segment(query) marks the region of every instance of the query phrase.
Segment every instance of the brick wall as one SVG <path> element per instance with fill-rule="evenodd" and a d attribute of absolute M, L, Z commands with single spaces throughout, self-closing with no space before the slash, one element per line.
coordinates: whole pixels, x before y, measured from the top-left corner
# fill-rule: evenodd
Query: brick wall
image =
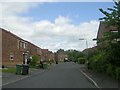
<path fill-rule="evenodd" d="M 14 66 L 19 63 L 20 64 L 24 63 L 23 62 L 23 50 L 22 52 L 19 48 L 18 49 L 19 45 L 20 38 L 19 38 L 10 32 L 3 30 L 2 31 L 2 64 L 5 66 Z"/>
<path fill-rule="evenodd" d="M 64 61 L 64 59 L 68 57 L 67 54 L 63 53 L 58 53 L 58 60 L 60 61 Z"/>
<path fill-rule="evenodd" d="M 50 52 L 49 55 L 49 59 L 51 62 L 55 62 L 55 57 L 54 53 Z"/>
<path fill-rule="evenodd" d="M 39 63 L 41 59 L 41 49 L 35 45 L 29 42 L 28 43 L 28 47 L 29 55 L 31 56 L 35 55 L 39 57 Z"/>
<path fill-rule="evenodd" d="M 24 58 L 23 55 L 24 54 L 26 54 L 28 58 L 30 56 L 37 55 L 39 57 L 39 61 L 38 61 L 39 63 L 41 59 L 47 60 L 52 59 L 54 59 L 54 54 L 49 55 L 49 53 L 48 49 L 43 49 L 43 50 L 37 46 L 30 42 L 26 41 L 12 33 L 3 29 L 1 29 L 0 32 L 0 38 L 2 45 L 3 46 L 0 46 L 1 47 L 0 50 L 2 54 L 0 58 L 2 62 L 2 65 L 9 67 L 10 66 L 16 66 L 16 64 L 23 64 L 23 62 L 26 62 L 26 59 L 22 59 Z"/>
<path fill-rule="evenodd" d="M 41 57 L 41 49 L 35 45 L 29 42 L 22 39 L 10 32 L 2 29 L 2 57 L 1 61 L 2 59 L 2 64 L 5 66 L 9 67 L 10 66 L 15 66 L 17 64 L 23 64 L 24 60 L 23 62 L 24 59 L 23 58 L 23 53 L 28 53 L 26 54 L 30 56 L 37 55 L 39 58 L 40 61 Z"/>

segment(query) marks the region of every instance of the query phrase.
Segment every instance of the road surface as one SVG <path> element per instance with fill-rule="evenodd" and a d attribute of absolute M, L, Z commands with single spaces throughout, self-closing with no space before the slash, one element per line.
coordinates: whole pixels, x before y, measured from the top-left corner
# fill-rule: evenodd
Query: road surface
<path fill-rule="evenodd" d="M 36 75 L 34 75 L 30 77 L 26 78 L 22 80 L 20 80 L 16 82 L 8 84 L 2 87 L 5 88 L 97 88 L 92 84 L 91 84 L 83 74 L 79 71 L 80 67 L 80 65 L 70 62 L 65 62 L 67 63 L 61 63 L 57 64 L 52 68 L 48 70 L 44 71 L 46 72 L 39 73 Z"/>

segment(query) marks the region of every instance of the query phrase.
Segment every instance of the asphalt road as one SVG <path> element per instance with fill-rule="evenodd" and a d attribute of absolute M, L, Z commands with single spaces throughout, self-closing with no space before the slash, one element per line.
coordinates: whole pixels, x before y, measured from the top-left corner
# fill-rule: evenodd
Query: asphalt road
<path fill-rule="evenodd" d="M 67 63 L 61 63 L 57 64 L 52 68 L 48 70 L 44 71 L 46 72 L 39 73 L 36 75 L 34 75 L 30 77 L 24 79 L 10 84 L 3 86 L 3 88 L 95 88 L 95 86 L 89 82 L 86 78 L 78 69 L 80 69 L 80 65 L 75 64 L 70 62 L 65 62 Z"/>

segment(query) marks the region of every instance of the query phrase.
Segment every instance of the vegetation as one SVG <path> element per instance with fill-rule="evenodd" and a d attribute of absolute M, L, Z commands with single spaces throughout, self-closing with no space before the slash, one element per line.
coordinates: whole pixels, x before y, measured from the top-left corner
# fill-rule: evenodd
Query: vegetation
<path fill-rule="evenodd" d="M 81 64 L 85 64 L 86 58 L 82 57 L 80 58 L 78 58 L 78 63 Z"/>
<path fill-rule="evenodd" d="M 10 73 L 14 73 L 15 75 L 16 71 L 16 68 L 4 68 L 6 69 L 2 69 L 2 72 Z"/>
<path fill-rule="evenodd" d="M 85 63 L 85 55 L 83 53 L 76 50 L 67 50 L 66 52 L 68 55 L 68 59 L 71 61 L 78 62 L 82 64 Z"/>
<path fill-rule="evenodd" d="M 113 26 L 117 28 L 115 29 L 119 32 L 109 32 L 104 34 L 104 39 L 103 37 L 100 41 L 99 39 L 98 41 L 101 45 L 98 46 L 98 51 L 97 53 L 92 55 L 90 58 L 90 65 L 89 63 L 90 68 L 96 71 L 97 72 L 102 72 L 106 73 L 116 79 L 120 79 L 120 1 L 118 2 L 114 2 L 115 4 L 116 5 L 112 8 L 108 8 L 109 12 L 108 14 L 108 12 L 103 10 L 104 9 L 100 9 L 100 11 L 106 16 L 102 18 L 99 19 L 102 20 L 103 20 L 107 26 L 108 27 Z"/>
<path fill-rule="evenodd" d="M 39 59 L 40 58 L 36 55 L 34 55 L 33 54 L 32 59 L 30 62 L 30 67 L 33 68 L 37 68 L 38 63 Z"/>
<path fill-rule="evenodd" d="M 62 52 L 68 55 L 68 59 L 69 61 L 78 62 L 80 64 L 84 64 L 86 59 L 85 55 L 81 52 L 73 49 L 67 50 L 65 51 L 64 49 L 60 49 L 56 52 L 60 53 L 58 52 Z"/>

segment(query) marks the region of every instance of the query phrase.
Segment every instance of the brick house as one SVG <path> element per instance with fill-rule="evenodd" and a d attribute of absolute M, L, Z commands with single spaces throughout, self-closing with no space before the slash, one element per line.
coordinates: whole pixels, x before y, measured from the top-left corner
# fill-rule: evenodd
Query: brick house
<path fill-rule="evenodd" d="M 54 56 L 55 62 L 58 61 L 58 53 L 56 52 L 55 51 Z"/>
<path fill-rule="evenodd" d="M 68 55 L 63 51 L 59 51 L 57 52 L 58 60 L 59 61 L 64 61 L 65 58 L 68 58 Z"/>
<path fill-rule="evenodd" d="M 30 42 L 28 42 L 28 48 L 29 54 L 28 52 L 29 56 L 37 55 L 39 57 L 39 61 L 37 62 L 40 62 L 42 55 L 42 49 L 35 45 Z"/>
<path fill-rule="evenodd" d="M 104 38 L 105 33 L 110 32 L 116 32 L 117 30 L 117 28 L 113 26 L 110 26 L 108 27 L 105 22 L 101 21 L 99 27 L 97 37 L 97 45 L 99 45 L 99 40 L 103 38 Z"/>
<path fill-rule="evenodd" d="M 47 49 L 41 49 L 42 53 L 41 61 L 48 61 L 49 59 L 49 50 Z"/>
<path fill-rule="evenodd" d="M 49 51 L 49 59 L 51 62 L 55 62 L 55 54 L 53 52 Z"/>
<path fill-rule="evenodd" d="M 0 28 L 0 32 L 1 36 L 0 34 L 0 39 L 3 39 L 1 40 L 2 46 L 1 45 L 0 47 L 2 47 L 2 50 L 0 49 L 2 53 L 0 57 L 1 61 L 2 61 L 2 65 L 9 67 L 10 66 L 15 66 L 16 64 L 20 64 L 27 63 L 27 58 L 28 60 L 29 56 L 36 55 L 40 56 L 41 54 L 41 49 L 35 45 L 25 40 L 23 40 L 23 39 L 8 31 L 4 29 Z"/>

